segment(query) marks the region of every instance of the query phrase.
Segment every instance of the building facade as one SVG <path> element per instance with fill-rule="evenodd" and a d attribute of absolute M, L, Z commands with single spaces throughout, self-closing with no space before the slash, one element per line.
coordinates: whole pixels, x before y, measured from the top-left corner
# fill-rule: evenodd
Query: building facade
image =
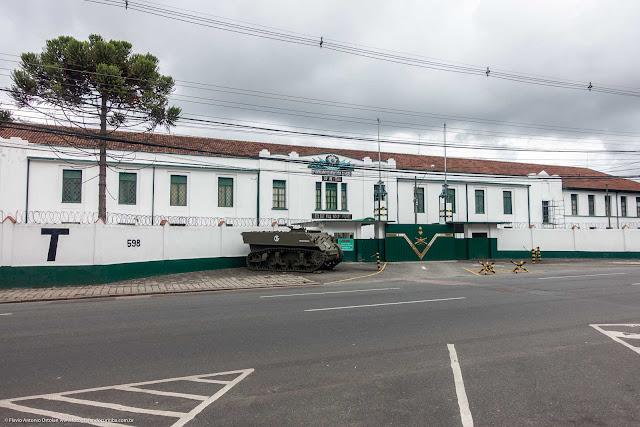
<path fill-rule="evenodd" d="M 441 157 L 383 153 L 379 164 L 375 152 L 159 135 L 152 137 L 163 149 L 134 145 L 139 134 L 119 132 L 121 139 L 133 141 L 129 146 L 114 143 L 108 148 L 107 210 L 117 224 L 157 224 L 165 218 L 175 226 L 192 221 L 275 221 L 286 223 L 314 220 L 324 225 L 335 222 L 380 220 L 402 224 L 435 224 L 449 222 L 464 225 L 464 234 L 488 233 L 491 227 L 536 228 L 637 228 L 640 224 L 640 184 L 581 168 L 448 158 L 449 167 L 445 178 Z M 40 215 L 56 215 L 73 223 L 75 216 L 96 213 L 98 204 L 98 183 L 97 150 L 85 141 L 61 140 L 55 136 L 23 130 L 2 129 L 0 133 L 0 212 L 28 219 Z M 362 233 L 359 237 L 373 237 L 371 229 L 365 228 L 350 233 Z M 448 189 L 447 205 L 442 195 L 445 179 Z M 345 234 L 344 226 L 333 228 Z"/>

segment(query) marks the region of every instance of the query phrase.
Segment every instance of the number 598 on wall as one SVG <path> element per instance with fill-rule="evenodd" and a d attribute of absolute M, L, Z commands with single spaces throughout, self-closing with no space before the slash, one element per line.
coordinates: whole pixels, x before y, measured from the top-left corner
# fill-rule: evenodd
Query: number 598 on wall
<path fill-rule="evenodd" d="M 141 240 L 139 239 L 128 239 L 127 242 L 127 247 L 140 247 L 141 245 Z"/>

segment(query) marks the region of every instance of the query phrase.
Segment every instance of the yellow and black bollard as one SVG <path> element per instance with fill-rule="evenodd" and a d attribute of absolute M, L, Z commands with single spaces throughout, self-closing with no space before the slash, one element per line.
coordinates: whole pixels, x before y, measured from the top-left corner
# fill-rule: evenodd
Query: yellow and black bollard
<path fill-rule="evenodd" d="M 540 247 L 537 247 L 537 258 L 538 262 L 541 262 L 541 254 Z"/>
<path fill-rule="evenodd" d="M 531 253 L 532 264 L 536 264 L 536 256 L 535 249 L 533 249 L 532 248 Z"/>
<path fill-rule="evenodd" d="M 380 271 L 381 269 L 380 259 L 380 255 L 378 251 L 376 254 L 377 268 L 377 270 Z"/>
<path fill-rule="evenodd" d="M 525 272 L 529 273 L 529 271 L 523 265 L 527 263 L 525 261 L 521 261 L 518 263 L 517 263 L 512 260 L 510 260 L 512 264 L 516 266 L 514 270 L 513 269 L 513 273 L 517 273 L 520 271 L 518 270 L 523 270 Z"/>
<path fill-rule="evenodd" d="M 496 272 L 494 268 L 494 262 L 488 262 L 490 261 L 484 262 L 478 260 L 478 264 L 479 262 L 483 267 L 478 273 L 478 274 L 482 273 L 486 274 L 491 273 L 495 274 Z"/>

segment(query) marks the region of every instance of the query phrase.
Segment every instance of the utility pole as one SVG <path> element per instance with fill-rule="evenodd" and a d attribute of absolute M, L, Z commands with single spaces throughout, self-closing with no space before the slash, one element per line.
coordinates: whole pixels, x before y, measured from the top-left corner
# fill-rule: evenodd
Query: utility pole
<path fill-rule="evenodd" d="M 448 208 L 449 194 L 448 190 L 447 171 L 447 153 L 446 130 L 446 123 L 444 123 L 443 131 L 444 139 L 444 184 L 443 188 L 444 196 L 444 214 L 445 224 L 447 221 L 448 215 L 448 211 L 447 206 Z"/>
<path fill-rule="evenodd" d="M 380 141 L 379 137 L 380 133 L 379 131 L 380 127 L 380 120 L 381 119 L 377 118 L 377 133 L 378 155 L 378 169 L 379 175 L 377 197 L 377 214 L 378 220 L 381 220 L 381 205 L 382 191 L 381 168 L 381 156 Z"/>

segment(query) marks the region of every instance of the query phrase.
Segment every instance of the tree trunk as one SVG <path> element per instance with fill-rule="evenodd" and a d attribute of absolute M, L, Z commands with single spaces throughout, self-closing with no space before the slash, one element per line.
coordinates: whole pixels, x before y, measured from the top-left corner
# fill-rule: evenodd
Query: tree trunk
<path fill-rule="evenodd" d="M 98 217 L 103 219 L 106 223 L 107 220 L 106 201 L 106 183 L 107 161 L 106 157 L 107 141 L 103 139 L 98 139 L 99 153 L 99 184 Z M 107 102 L 105 94 L 102 98 L 100 116 L 100 135 L 106 135 L 107 133 L 106 125 L 107 107 L 106 102 Z"/>

